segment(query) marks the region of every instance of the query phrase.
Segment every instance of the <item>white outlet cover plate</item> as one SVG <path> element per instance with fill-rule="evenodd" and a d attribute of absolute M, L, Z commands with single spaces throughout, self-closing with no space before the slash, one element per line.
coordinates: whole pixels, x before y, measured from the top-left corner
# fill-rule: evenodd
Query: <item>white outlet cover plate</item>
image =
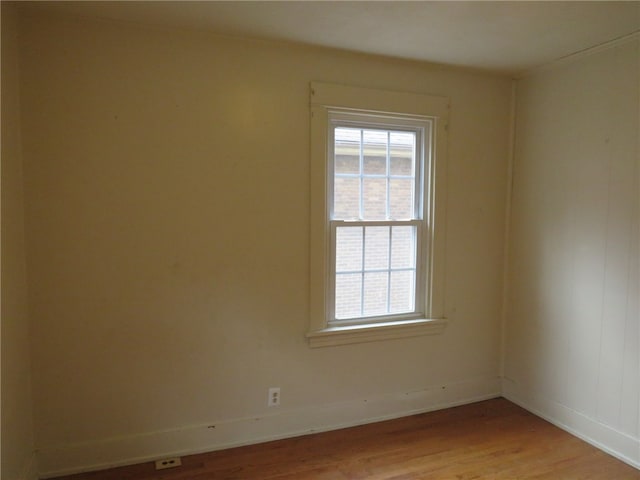
<path fill-rule="evenodd" d="M 155 466 L 156 470 L 166 469 L 171 468 L 177 467 L 182 465 L 181 458 L 179 457 L 171 457 L 173 458 L 168 458 L 155 461 Z"/>
<path fill-rule="evenodd" d="M 280 388 L 278 387 L 271 387 L 273 388 L 269 388 L 268 392 L 269 396 L 267 405 L 270 407 L 277 406 L 281 405 L 280 404 Z"/>

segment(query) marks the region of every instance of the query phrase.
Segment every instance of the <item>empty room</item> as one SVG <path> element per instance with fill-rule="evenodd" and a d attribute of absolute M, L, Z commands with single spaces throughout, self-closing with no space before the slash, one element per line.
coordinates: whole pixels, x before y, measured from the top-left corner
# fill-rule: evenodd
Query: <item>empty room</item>
<path fill-rule="evenodd" d="M 640 2 L 221 1 L 2 2 L 1 135 L 1 480 L 74 479 L 402 480 L 421 479 L 640 479 L 640 167 Z"/>

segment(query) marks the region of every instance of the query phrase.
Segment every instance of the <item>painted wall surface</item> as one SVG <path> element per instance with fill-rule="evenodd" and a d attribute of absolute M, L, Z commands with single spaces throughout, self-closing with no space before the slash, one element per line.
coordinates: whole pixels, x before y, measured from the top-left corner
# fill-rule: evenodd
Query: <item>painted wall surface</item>
<path fill-rule="evenodd" d="M 3 2 L 1 7 L 2 31 L 1 45 L 2 71 L 1 80 L 2 102 L 1 117 L 1 168 L 2 172 L 1 195 L 1 322 L 0 326 L 1 350 L 1 479 L 11 480 L 36 478 L 32 414 L 31 379 L 26 271 L 22 158 L 20 124 L 19 81 L 18 18 L 14 6 Z"/>
<path fill-rule="evenodd" d="M 508 316 L 505 395 L 517 401 L 640 466 L 639 421 L 640 366 L 638 284 L 639 243 L 638 238 L 639 209 L 638 170 L 640 54 L 638 37 L 633 41 L 533 75 L 518 83 L 516 150 L 514 170 L 510 273 L 510 307 Z"/>
<path fill-rule="evenodd" d="M 35 415 L 42 474 L 103 466 L 184 451 L 194 451 L 393 416 L 499 394 L 499 322 L 511 81 L 506 78 L 395 60 L 290 45 L 87 21 L 29 18 L 23 22 L 23 122 L 30 305 L 32 309 Z M 309 81 L 315 81 L 450 96 L 452 104 L 449 138 L 446 313 L 451 323 L 442 335 L 310 350 L 305 338 L 309 305 Z M 267 410 L 267 388 L 281 387 L 282 406 Z"/>

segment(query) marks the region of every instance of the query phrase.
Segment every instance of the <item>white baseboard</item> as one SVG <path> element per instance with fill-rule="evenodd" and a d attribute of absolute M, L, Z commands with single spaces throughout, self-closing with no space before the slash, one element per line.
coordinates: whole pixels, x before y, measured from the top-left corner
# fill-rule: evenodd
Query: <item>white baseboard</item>
<path fill-rule="evenodd" d="M 634 467 L 640 470 L 640 439 L 619 431 L 607 425 L 601 423 L 577 411 L 571 409 L 561 404 L 526 391 L 510 380 L 504 379 L 502 383 L 502 394 L 505 398 L 577 437 L 587 442 Z"/>
<path fill-rule="evenodd" d="M 500 380 L 496 377 L 484 377 L 451 384 L 434 386 L 417 391 L 387 394 L 350 401 L 291 409 L 282 409 L 272 414 L 253 417 L 232 419 L 195 426 L 80 443 L 46 447 L 39 450 L 40 479 L 145 462 L 161 458 L 193 454 L 349 427 L 461 405 L 500 396 Z"/>

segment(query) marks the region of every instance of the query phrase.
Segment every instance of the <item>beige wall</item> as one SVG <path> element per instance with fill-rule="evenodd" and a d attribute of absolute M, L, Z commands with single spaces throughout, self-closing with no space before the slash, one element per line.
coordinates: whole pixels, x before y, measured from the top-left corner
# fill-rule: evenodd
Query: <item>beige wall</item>
<path fill-rule="evenodd" d="M 510 88 L 507 78 L 360 55 L 187 32 L 155 30 L 115 24 L 31 18 L 23 23 L 23 123 L 26 187 L 36 432 L 44 474 L 132 461 L 180 451 L 193 451 L 386 417 L 499 394 L 499 329 Z M 446 313 L 451 322 L 443 335 L 310 350 L 305 340 L 309 303 L 309 126 L 308 87 L 310 80 L 449 96 L 452 102 L 449 152 Z M 268 386 L 282 387 L 282 406 L 275 410 L 266 408 Z"/>
<path fill-rule="evenodd" d="M 36 471 L 33 434 L 27 295 L 24 226 L 24 213 L 20 119 L 18 57 L 18 19 L 14 6 L 3 2 L 1 14 L 2 20 L 2 69 L 1 86 L 2 92 L 1 167 L 2 171 L 1 196 L 1 322 L 0 326 L 1 346 L 1 479 L 8 480 L 35 478 Z"/>
<path fill-rule="evenodd" d="M 513 191 L 510 288 L 504 394 L 613 452 L 640 467 L 639 418 L 640 366 L 638 290 L 639 218 L 638 162 L 640 62 L 639 39 L 532 75 L 518 83 L 518 109 Z"/>

